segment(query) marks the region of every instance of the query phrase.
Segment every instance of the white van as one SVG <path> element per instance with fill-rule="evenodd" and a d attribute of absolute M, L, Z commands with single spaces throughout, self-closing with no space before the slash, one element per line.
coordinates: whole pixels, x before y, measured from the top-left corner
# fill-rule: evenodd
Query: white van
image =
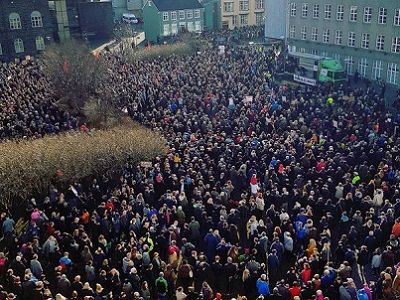
<path fill-rule="evenodd" d="M 122 19 L 124 22 L 129 23 L 137 24 L 138 22 L 138 20 L 134 14 L 126 13 L 124 13 Z"/>

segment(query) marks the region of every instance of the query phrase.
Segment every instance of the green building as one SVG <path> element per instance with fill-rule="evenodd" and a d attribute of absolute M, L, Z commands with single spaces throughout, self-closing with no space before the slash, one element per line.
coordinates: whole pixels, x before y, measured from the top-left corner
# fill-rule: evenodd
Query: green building
<path fill-rule="evenodd" d="M 144 32 L 145 30 L 146 39 L 154 42 L 159 38 L 167 37 L 173 35 L 175 35 L 182 31 L 197 32 L 202 32 L 204 28 L 204 7 L 196 0 L 147 0 L 143 7 Z"/>
<path fill-rule="evenodd" d="M 389 83 L 400 87 L 400 1 L 394 0 L 377 1 L 373 0 L 355 0 L 351 1 L 341 0 L 289 0 L 288 12 L 289 16 L 288 37 L 289 49 L 294 52 L 300 52 L 334 58 L 341 61 L 348 75 L 352 75 L 357 71 L 360 76 L 374 80 L 381 79 Z"/>
<path fill-rule="evenodd" d="M 204 10 L 204 30 L 211 31 L 217 30 L 221 28 L 221 0 L 205 0 L 201 1 L 202 6 L 203 4 Z"/>

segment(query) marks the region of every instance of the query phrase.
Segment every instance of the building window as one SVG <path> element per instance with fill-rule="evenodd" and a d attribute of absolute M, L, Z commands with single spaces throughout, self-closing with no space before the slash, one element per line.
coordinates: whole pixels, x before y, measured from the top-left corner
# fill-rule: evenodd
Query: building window
<path fill-rule="evenodd" d="M 233 2 L 227 2 L 225 3 L 224 4 L 224 12 L 233 12 Z"/>
<path fill-rule="evenodd" d="M 199 17 L 200 19 L 200 10 L 194 10 L 194 18 L 198 19 Z"/>
<path fill-rule="evenodd" d="M 343 36 L 343 32 L 340 30 L 336 30 L 335 35 L 335 44 L 340 45 L 342 45 Z"/>
<path fill-rule="evenodd" d="M 312 31 L 311 37 L 312 41 L 317 41 L 318 39 L 318 28 L 314 27 L 313 26 Z"/>
<path fill-rule="evenodd" d="M 291 3 L 291 11 L 290 13 L 291 17 L 295 17 L 296 15 L 296 3 Z"/>
<path fill-rule="evenodd" d="M 391 51 L 394 53 L 400 53 L 400 37 L 394 37 L 392 40 L 392 47 Z"/>
<path fill-rule="evenodd" d="M 31 19 L 32 27 L 34 28 L 43 27 L 43 23 L 41 13 L 37 11 L 35 11 L 31 13 Z"/>
<path fill-rule="evenodd" d="M 337 53 L 334 54 L 334 59 L 340 61 L 341 59 L 341 55 Z"/>
<path fill-rule="evenodd" d="M 290 38 L 295 38 L 295 27 L 296 26 L 292 25 L 291 24 L 289 34 Z"/>
<path fill-rule="evenodd" d="M 313 9 L 313 18 L 319 18 L 319 4 L 314 4 Z"/>
<path fill-rule="evenodd" d="M 372 77 L 375 81 L 376 80 L 381 78 L 381 74 L 383 70 L 382 63 L 382 61 L 378 60 L 377 60 L 373 62 L 372 69 Z"/>
<path fill-rule="evenodd" d="M 355 47 L 355 43 L 356 37 L 355 32 L 349 32 L 348 39 L 348 46 L 351 47 Z"/>
<path fill-rule="evenodd" d="M 308 3 L 303 3 L 302 6 L 302 17 L 304 18 L 308 17 Z"/>
<path fill-rule="evenodd" d="M 360 75 L 364 77 L 366 77 L 367 73 L 368 66 L 368 62 L 366 58 L 361 58 L 359 61 L 358 70 Z"/>
<path fill-rule="evenodd" d="M 358 7 L 356 6 L 352 6 L 350 7 L 350 11 L 349 20 L 352 22 L 356 22 L 357 20 L 357 15 Z"/>
<path fill-rule="evenodd" d="M 37 36 L 36 39 L 36 49 L 40 51 L 46 50 L 45 49 L 45 45 L 44 40 L 42 36 Z"/>
<path fill-rule="evenodd" d="M 11 13 L 9 16 L 10 29 L 13 30 L 17 29 L 21 29 L 22 28 L 21 21 L 19 14 L 15 13 Z"/>
<path fill-rule="evenodd" d="M 171 34 L 175 35 L 178 34 L 178 25 L 177 23 L 173 23 L 172 25 L 171 23 Z M 172 17 L 172 12 L 171 15 Z"/>
<path fill-rule="evenodd" d="M 378 24 L 382 24 L 382 25 L 386 24 L 387 20 L 387 9 L 385 8 L 379 8 L 378 23 Z"/>
<path fill-rule="evenodd" d="M 321 53 L 322 58 L 323 57 L 329 57 L 328 52 L 324 51 Z"/>
<path fill-rule="evenodd" d="M 376 45 L 376 50 L 381 51 L 385 50 L 384 49 L 385 36 L 383 35 L 379 35 L 377 36 Z"/>
<path fill-rule="evenodd" d="M 353 73 L 354 61 L 352 56 L 348 56 L 345 60 L 346 73 L 349 75 L 352 75 Z"/>
<path fill-rule="evenodd" d="M 395 11 L 394 20 L 394 25 L 396 26 L 400 26 L 400 9 L 396 9 Z"/>
<path fill-rule="evenodd" d="M 248 24 L 248 15 L 246 14 L 242 15 L 240 15 L 240 22 L 241 26 L 247 26 Z"/>
<path fill-rule="evenodd" d="M 163 21 L 168 21 L 169 19 L 169 13 L 167 12 L 163 12 Z"/>
<path fill-rule="evenodd" d="M 249 9 L 249 2 L 247 1 L 240 1 L 239 3 L 239 7 L 240 11 L 248 11 Z"/>
<path fill-rule="evenodd" d="M 3 53 L 2 50 L 2 46 L 0 42 L 0 57 Z"/>
<path fill-rule="evenodd" d="M 339 21 L 343 21 L 344 19 L 344 6 L 342 5 L 338 5 L 337 10 L 337 20 Z"/>
<path fill-rule="evenodd" d="M 179 11 L 179 19 L 181 20 L 185 19 L 185 11 Z"/>
<path fill-rule="evenodd" d="M 368 33 L 363 33 L 362 35 L 361 48 L 365 49 L 369 49 L 370 38 L 370 34 Z"/>
<path fill-rule="evenodd" d="M 397 64 L 395 63 L 388 63 L 387 78 L 387 82 L 391 84 L 396 84 L 398 83 L 399 69 Z"/>
<path fill-rule="evenodd" d="M 305 53 L 306 52 L 305 48 L 300 48 L 300 53 Z"/>
<path fill-rule="evenodd" d="M 14 45 L 15 51 L 17 54 L 22 53 L 25 51 L 24 48 L 24 44 L 22 40 L 23 39 L 18 38 L 14 40 Z"/>
<path fill-rule="evenodd" d="M 301 29 L 302 40 L 306 40 L 307 38 L 307 30 L 306 26 L 303 26 Z"/>
<path fill-rule="evenodd" d="M 202 30 L 201 25 L 201 21 L 195 21 L 195 31 L 197 32 L 201 32 Z"/>
<path fill-rule="evenodd" d="M 262 25 L 264 20 L 263 17 L 264 17 L 264 13 L 255 13 L 256 19 L 256 25 Z"/>
<path fill-rule="evenodd" d="M 238 16 L 239 17 L 238 15 L 234 15 L 233 17 L 232 15 L 232 25 L 234 26 L 238 26 L 240 25 L 239 22 Z"/>
<path fill-rule="evenodd" d="M 187 29 L 186 22 L 179 22 L 178 32 L 179 31 L 183 31 Z"/>
<path fill-rule="evenodd" d="M 163 35 L 165 36 L 169 36 L 170 34 L 170 25 L 168 24 L 164 24 L 163 29 Z"/>
<path fill-rule="evenodd" d="M 172 11 L 171 14 L 171 20 L 175 21 L 176 19 L 177 21 L 177 12 L 176 11 Z"/>
<path fill-rule="evenodd" d="M 331 19 L 332 11 L 332 5 L 330 4 L 326 4 L 325 7 L 325 17 L 323 18 L 327 19 Z"/>
<path fill-rule="evenodd" d="M 193 11 L 192 10 L 188 10 L 187 12 L 186 10 L 186 18 L 188 19 L 192 19 L 193 17 Z"/>
<path fill-rule="evenodd" d="M 318 55 L 318 50 L 314 49 L 312 49 L 311 52 L 311 54 L 316 55 Z"/>
<path fill-rule="evenodd" d="M 364 10 L 364 23 L 371 23 L 372 17 L 372 8 L 370 7 L 365 7 Z"/>
<path fill-rule="evenodd" d="M 193 22 L 187 22 L 187 29 L 189 32 L 193 32 L 194 30 L 194 26 Z"/>
<path fill-rule="evenodd" d="M 330 41 L 330 31 L 329 29 L 325 29 L 323 33 L 323 43 L 329 43 Z"/>
<path fill-rule="evenodd" d="M 255 9 L 264 9 L 264 0 L 255 0 Z"/>

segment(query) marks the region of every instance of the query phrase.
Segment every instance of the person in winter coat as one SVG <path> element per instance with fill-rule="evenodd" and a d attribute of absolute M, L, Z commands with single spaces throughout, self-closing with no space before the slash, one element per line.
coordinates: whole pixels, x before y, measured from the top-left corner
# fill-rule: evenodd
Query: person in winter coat
<path fill-rule="evenodd" d="M 339 288 L 339 292 L 340 300 L 352 300 L 351 296 L 347 289 L 348 284 L 346 283 L 348 282 L 344 282 Z"/>
<path fill-rule="evenodd" d="M 264 296 L 264 297 L 269 296 L 270 292 L 269 285 L 267 281 L 266 274 L 262 274 L 260 278 L 257 280 L 256 285 L 258 294 Z"/>
<path fill-rule="evenodd" d="M 253 174 L 250 180 L 250 185 L 251 193 L 252 195 L 256 195 L 258 191 L 259 187 L 258 188 L 257 176 L 254 174 Z"/>
<path fill-rule="evenodd" d="M 324 296 L 321 290 L 317 290 L 316 293 L 315 300 L 324 300 Z"/>
<path fill-rule="evenodd" d="M 309 262 L 308 264 L 307 262 L 303 264 L 303 270 L 301 272 L 301 279 L 303 283 L 306 283 L 311 280 L 312 272 L 312 271 L 310 267 Z"/>
<path fill-rule="evenodd" d="M 38 255 L 36 254 L 34 254 L 31 261 L 30 262 L 30 268 L 33 274 L 36 278 L 41 278 L 41 276 L 43 273 L 43 269 L 41 264 L 38 259 Z"/>
<path fill-rule="evenodd" d="M 293 243 L 293 238 L 291 236 L 290 232 L 286 231 L 285 233 L 284 231 L 284 245 L 285 251 L 286 251 L 291 254 L 292 253 L 294 244 Z"/>
<path fill-rule="evenodd" d="M 373 205 L 376 207 L 378 207 L 382 206 L 383 202 L 384 194 L 382 190 L 383 189 L 376 189 L 374 193 L 373 201 Z"/>
<path fill-rule="evenodd" d="M 274 249 L 272 249 L 272 251 L 268 256 L 268 269 L 270 273 L 270 279 L 272 283 L 274 283 L 279 279 L 277 278 L 278 274 L 280 265 L 280 261 L 277 255 L 277 251 Z"/>
<path fill-rule="evenodd" d="M 391 233 L 396 237 L 394 238 L 398 238 L 400 235 L 400 218 L 397 218 L 395 221 L 394 225 L 393 225 Z"/>
<path fill-rule="evenodd" d="M 207 258 L 211 261 L 213 261 L 215 256 L 216 248 L 220 241 L 220 238 L 214 233 L 212 229 L 211 228 L 209 232 L 204 238 L 204 242 L 206 246 L 206 248 Z"/>
<path fill-rule="evenodd" d="M 357 262 L 360 266 L 362 276 L 364 277 L 365 275 L 364 270 L 365 266 L 369 263 L 370 259 L 369 258 L 369 253 L 367 248 L 368 247 L 364 245 L 360 247 L 362 248 L 358 254 Z"/>

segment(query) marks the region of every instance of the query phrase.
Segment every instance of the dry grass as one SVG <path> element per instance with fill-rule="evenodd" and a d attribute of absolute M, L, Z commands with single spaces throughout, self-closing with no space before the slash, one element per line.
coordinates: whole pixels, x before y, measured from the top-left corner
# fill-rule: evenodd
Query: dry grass
<path fill-rule="evenodd" d="M 55 172 L 60 169 L 63 175 L 56 178 L 60 181 L 82 178 L 91 175 L 97 175 L 122 166 L 128 161 L 138 162 L 144 160 L 150 160 L 164 152 L 165 142 L 161 135 L 148 129 L 134 125 L 125 125 L 110 129 L 94 131 L 89 133 L 76 132 L 53 136 L 47 136 L 41 139 L 22 141 L 7 141 L 0 144 L 0 193 L 3 205 L 7 208 L 11 208 L 15 203 L 29 196 L 33 193 L 45 191 L 56 177 Z"/>

